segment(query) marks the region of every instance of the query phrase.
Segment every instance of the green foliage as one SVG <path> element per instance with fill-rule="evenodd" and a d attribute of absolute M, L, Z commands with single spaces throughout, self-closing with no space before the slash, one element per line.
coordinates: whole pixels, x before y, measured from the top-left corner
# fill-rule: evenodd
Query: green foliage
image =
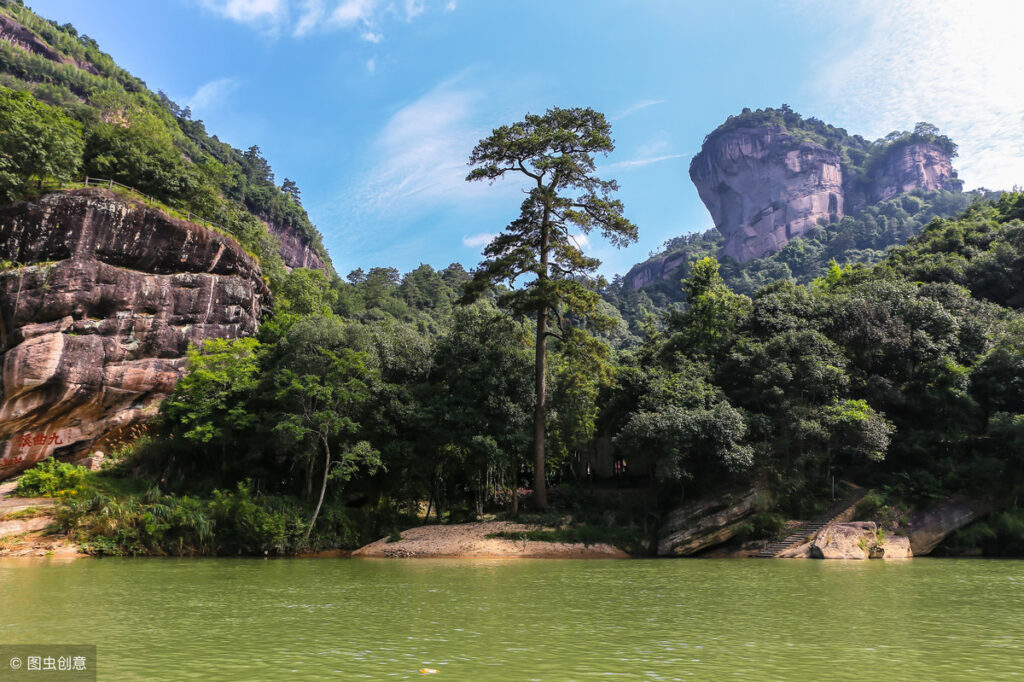
<path fill-rule="evenodd" d="M 938 190 L 930 192 L 915 190 L 853 212 L 837 222 L 813 228 L 774 254 L 742 263 L 725 256 L 719 263 L 719 272 L 726 286 L 735 293 L 751 296 L 761 288 L 781 280 L 792 280 L 803 285 L 830 274 L 833 262 L 849 276 L 855 275 L 859 266 L 879 263 L 893 247 L 905 243 L 936 218 L 947 218 L 958 215 L 973 202 L 983 202 L 982 195 Z M 651 283 L 639 290 L 630 289 L 621 277 L 602 292 L 605 298 L 616 306 L 635 333 L 648 313 L 656 313 L 686 300 L 686 294 L 679 283 L 693 276 L 693 269 L 703 258 L 716 257 L 723 243 L 720 233 L 714 229 L 705 232 L 686 235 L 666 241 L 661 252 L 655 256 L 682 263 L 668 278 Z"/>
<path fill-rule="evenodd" d="M 85 467 L 75 466 L 68 463 L 59 461 L 50 457 L 24 472 L 18 482 L 14 494 L 21 497 L 61 497 L 75 494 L 84 482 L 86 471 Z"/>
<path fill-rule="evenodd" d="M 537 528 L 520 531 L 504 531 L 488 534 L 487 538 L 504 539 L 522 542 L 529 541 L 553 543 L 574 543 L 589 546 L 600 544 L 607 544 L 630 551 L 635 551 L 640 543 L 640 539 L 635 529 L 613 526 L 603 526 L 581 525 L 553 529 Z"/>
<path fill-rule="evenodd" d="M 41 182 L 52 179 L 65 183 L 77 174 L 82 162 L 83 145 L 81 124 L 65 115 L 61 110 L 38 101 L 29 93 L 0 86 L 0 201 L 9 202 L 25 191 L 32 180 Z"/>
<path fill-rule="evenodd" d="M 779 514 L 767 512 L 759 512 L 741 527 L 737 535 L 738 539 L 742 542 L 750 540 L 772 540 L 781 538 L 786 530 L 786 518 Z"/>
<path fill-rule="evenodd" d="M 494 181 L 509 173 L 524 175 L 530 187 L 518 217 L 484 249 L 485 259 L 468 283 L 463 302 L 474 302 L 502 281 L 513 287 L 525 276 L 525 284 L 499 293 L 498 304 L 516 316 L 528 315 L 536 319 L 536 363 L 534 432 L 535 500 L 540 508 L 547 506 L 545 461 L 546 431 L 546 346 L 549 335 L 566 340 L 569 327 L 609 329 L 614 321 L 601 313 L 596 288 L 603 283 L 592 276 L 601 262 L 584 254 L 573 232 L 586 236 L 596 229 L 617 248 L 637 240 L 637 228 L 624 217 L 624 205 L 610 195 L 619 188 L 616 182 L 601 180 L 595 174 L 594 154 L 612 152 L 611 128 L 604 115 L 589 108 L 554 108 L 541 115 L 527 115 L 523 121 L 497 128 L 475 146 L 471 154 L 468 181 Z M 549 317 L 556 321 L 557 332 L 549 330 Z"/>

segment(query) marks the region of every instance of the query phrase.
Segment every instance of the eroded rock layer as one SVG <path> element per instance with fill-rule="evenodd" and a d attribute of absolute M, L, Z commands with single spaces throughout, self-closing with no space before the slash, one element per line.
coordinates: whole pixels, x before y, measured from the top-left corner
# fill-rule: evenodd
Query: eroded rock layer
<path fill-rule="evenodd" d="M 104 436 L 148 419 L 181 375 L 187 346 L 211 338 L 234 338 L 254 334 L 270 295 L 256 262 L 232 239 L 96 188 L 50 194 L 36 201 L 0 209 L 0 260 L 15 263 L 0 274 L 0 480 L 50 455 L 70 455 L 91 450 Z"/>

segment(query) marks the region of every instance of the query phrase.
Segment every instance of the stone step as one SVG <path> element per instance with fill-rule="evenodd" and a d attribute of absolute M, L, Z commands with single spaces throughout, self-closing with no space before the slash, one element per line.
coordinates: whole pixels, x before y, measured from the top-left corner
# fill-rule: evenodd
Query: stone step
<path fill-rule="evenodd" d="M 858 489 L 848 496 L 840 503 L 834 506 L 822 517 L 812 522 L 806 523 L 799 526 L 792 533 L 781 540 L 770 543 L 755 556 L 761 558 L 771 558 L 811 536 L 815 536 L 838 516 L 861 500 L 868 491 L 867 489 Z"/>

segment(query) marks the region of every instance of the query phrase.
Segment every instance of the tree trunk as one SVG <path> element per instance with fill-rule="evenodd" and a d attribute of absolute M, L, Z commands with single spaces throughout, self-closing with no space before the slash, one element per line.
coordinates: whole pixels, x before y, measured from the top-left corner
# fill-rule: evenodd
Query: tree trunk
<path fill-rule="evenodd" d="M 546 416 L 545 405 L 546 383 L 546 356 L 547 312 L 545 308 L 538 312 L 537 327 L 535 370 L 535 395 L 536 399 L 534 421 L 534 495 L 535 503 L 538 509 L 545 509 L 547 505 L 546 483 L 545 476 L 545 428 Z"/>
<path fill-rule="evenodd" d="M 546 392 L 546 347 L 548 308 L 544 303 L 537 313 L 537 330 L 535 360 L 535 395 L 536 399 L 534 421 L 534 496 L 536 507 L 541 510 L 547 509 L 547 498 L 545 468 L 545 438 L 546 416 L 545 402 Z M 550 207 L 545 207 L 542 228 L 540 256 L 541 260 L 541 270 L 538 276 L 542 280 L 548 279 L 548 269 L 550 242 L 549 234 L 550 224 Z"/>
<path fill-rule="evenodd" d="M 325 468 L 321 491 L 318 502 L 313 514 L 310 525 L 305 534 L 305 540 L 308 540 L 320 512 L 325 495 L 330 469 L 331 456 L 327 439 L 322 437 L 325 451 Z"/>
<path fill-rule="evenodd" d="M 312 479 L 314 462 L 312 456 L 308 460 L 306 471 L 306 483 L 305 498 L 307 501 L 312 499 Z"/>

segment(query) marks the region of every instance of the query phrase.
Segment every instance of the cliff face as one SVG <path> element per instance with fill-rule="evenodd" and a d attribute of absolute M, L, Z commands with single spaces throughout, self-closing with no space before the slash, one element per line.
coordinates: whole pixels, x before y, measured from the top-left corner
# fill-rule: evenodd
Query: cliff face
<path fill-rule="evenodd" d="M 797 139 L 780 127 L 739 128 L 707 141 L 691 162 L 690 175 L 725 242 L 722 253 L 741 262 L 765 256 L 782 248 L 793 238 L 803 234 L 816 224 L 819 218 L 830 220 L 841 218 L 843 214 L 842 172 L 838 154 L 817 144 Z"/>
<path fill-rule="evenodd" d="M 923 143 L 896 145 L 886 151 L 868 177 L 854 176 L 841 166 L 839 154 L 816 143 L 796 138 L 779 125 L 735 129 L 708 139 L 691 162 L 690 175 L 725 242 L 721 254 L 742 262 L 774 253 L 821 221 L 830 222 L 842 218 L 845 213 L 917 188 L 928 191 L 952 187 L 956 177 L 949 154 L 937 145 Z"/>
<path fill-rule="evenodd" d="M 881 166 L 873 178 L 871 202 L 878 202 L 919 187 L 929 191 L 947 187 L 955 176 L 950 158 L 946 152 L 937 146 L 926 144 L 909 144 L 888 150 Z"/>
<path fill-rule="evenodd" d="M 52 454 L 70 455 L 103 446 L 103 439 L 150 417 L 181 375 L 187 346 L 211 338 L 233 338 L 253 334 L 270 295 L 257 264 L 231 239 L 96 188 L 51 194 L 37 200 L 0 209 L 0 259 L 19 264 L 0 273 L 0 480 Z"/>
<path fill-rule="evenodd" d="M 325 274 L 330 274 L 327 267 L 312 247 L 310 240 L 304 235 L 284 226 L 268 221 L 267 225 L 270 232 L 278 237 L 280 241 L 280 252 L 286 268 L 292 269 L 300 267 L 321 269 Z"/>
<path fill-rule="evenodd" d="M 683 264 L 683 254 L 668 254 L 668 255 L 655 257 L 633 267 L 624 277 L 629 287 L 634 288 L 641 288 L 661 279 L 666 279 L 679 267 Z"/>

